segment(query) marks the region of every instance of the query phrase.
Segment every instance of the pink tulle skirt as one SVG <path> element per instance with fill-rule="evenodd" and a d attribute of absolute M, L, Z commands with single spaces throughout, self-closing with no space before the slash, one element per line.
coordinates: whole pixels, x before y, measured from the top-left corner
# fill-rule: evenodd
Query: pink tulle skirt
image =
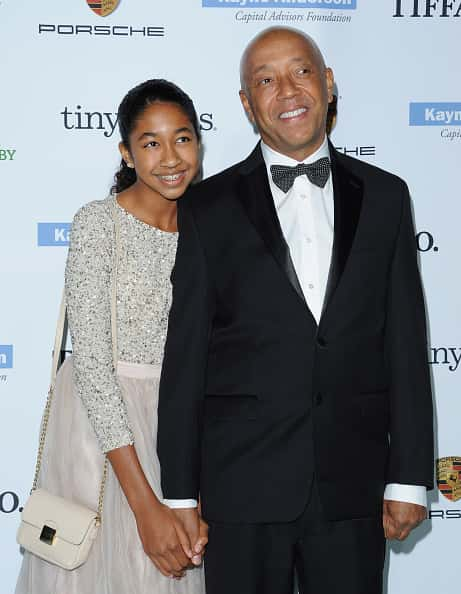
<path fill-rule="evenodd" d="M 16 588 L 15 594 L 205 594 L 203 568 L 190 569 L 180 581 L 163 576 L 144 553 L 138 533 L 134 516 L 116 477 L 109 463 L 101 527 L 86 564 L 72 571 L 64 570 L 25 552 Z M 59 371 L 47 434 L 39 485 L 54 494 L 69 498 L 96 510 L 104 460 L 84 408 L 73 387 L 72 376 L 72 357 L 68 357 Z M 156 450 L 159 367 L 119 362 L 117 372 L 135 437 L 135 447 L 145 474 L 157 496 L 161 499 L 160 468 Z"/>

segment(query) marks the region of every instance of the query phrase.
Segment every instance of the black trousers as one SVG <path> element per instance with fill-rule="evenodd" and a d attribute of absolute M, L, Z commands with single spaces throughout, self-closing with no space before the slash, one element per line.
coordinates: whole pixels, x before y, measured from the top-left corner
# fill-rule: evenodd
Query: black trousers
<path fill-rule="evenodd" d="M 314 481 L 310 499 L 302 515 L 293 522 L 274 524 L 230 524 L 209 522 L 209 541 L 205 557 L 206 594 L 293 594 L 296 573 L 300 594 L 382 594 L 382 577 L 385 554 L 385 541 L 381 518 L 362 518 L 344 521 L 327 521 L 323 518 L 321 506 Z"/>

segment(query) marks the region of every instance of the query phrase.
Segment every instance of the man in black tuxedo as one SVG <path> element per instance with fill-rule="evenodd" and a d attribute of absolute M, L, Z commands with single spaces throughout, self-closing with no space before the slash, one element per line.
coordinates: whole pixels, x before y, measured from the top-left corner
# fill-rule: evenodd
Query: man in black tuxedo
<path fill-rule="evenodd" d="M 249 44 L 241 63 L 243 106 L 262 138 L 248 159 L 197 185 L 179 202 L 179 242 L 173 278 L 173 298 L 160 391 L 158 441 L 165 501 L 177 510 L 194 545 L 198 532 L 197 501 L 200 495 L 202 513 L 210 528 L 205 558 L 207 594 L 291 594 L 295 570 L 302 594 L 380 594 L 386 537 L 402 539 L 425 517 L 425 490 L 432 487 L 433 452 L 431 391 L 428 369 L 424 307 L 407 186 L 400 178 L 337 152 L 326 138 L 325 127 L 328 104 L 332 98 L 333 76 L 313 40 L 293 29 L 277 28 L 264 31 Z"/>

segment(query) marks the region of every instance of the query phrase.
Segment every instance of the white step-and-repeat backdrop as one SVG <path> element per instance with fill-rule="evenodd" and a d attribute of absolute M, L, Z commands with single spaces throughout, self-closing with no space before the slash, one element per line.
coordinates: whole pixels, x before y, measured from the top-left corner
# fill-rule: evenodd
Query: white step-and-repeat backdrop
<path fill-rule="evenodd" d="M 331 138 L 338 149 L 394 172 L 407 180 L 413 198 L 419 251 L 431 325 L 428 359 L 432 367 L 436 400 L 437 458 L 442 460 L 444 482 L 430 496 L 429 518 L 405 543 L 392 545 L 386 574 L 389 594 L 451 594 L 459 589 L 459 557 L 461 518 L 461 394 L 460 270 L 458 262 L 461 210 L 459 175 L 461 160 L 461 79 L 459 75 L 461 0 L 119 0 L 0 0 L 0 166 L 1 192 L 0 233 L 0 594 L 12 594 L 20 558 L 14 535 L 32 479 L 38 427 L 47 388 L 51 347 L 61 290 L 70 220 L 81 204 L 107 195 L 118 160 L 117 104 L 128 89 L 147 78 L 162 77 L 175 81 L 193 97 L 200 115 L 205 147 L 204 175 L 209 175 L 246 156 L 257 140 L 244 115 L 238 99 L 238 63 L 243 48 L 255 33 L 272 25 L 289 25 L 308 32 L 317 40 L 337 78 L 338 116 Z"/>

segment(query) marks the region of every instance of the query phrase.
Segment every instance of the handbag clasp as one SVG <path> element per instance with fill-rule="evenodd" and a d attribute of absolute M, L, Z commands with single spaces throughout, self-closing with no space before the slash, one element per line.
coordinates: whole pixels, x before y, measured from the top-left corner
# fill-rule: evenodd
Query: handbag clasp
<path fill-rule="evenodd" d="M 44 542 L 44 543 L 49 545 L 53 545 L 55 540 L 56 530 L 46 525 L 44 525 L 41 532 L 40 537 L 40 541 Z"/>

